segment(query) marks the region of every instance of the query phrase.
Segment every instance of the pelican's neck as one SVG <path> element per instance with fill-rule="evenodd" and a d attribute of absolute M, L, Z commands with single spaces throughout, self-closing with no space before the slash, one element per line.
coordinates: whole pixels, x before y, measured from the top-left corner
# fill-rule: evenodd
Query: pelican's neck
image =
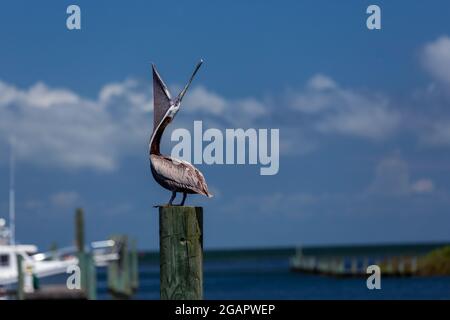
<path fill-rule="evenodd" d="M 153 154 L 160 155 L 160 144 L 163 133 L 165 129 L 170 122 L 170 118 L 166 117 L 165 117 L 156 128 L 153 133 L 151 138 L 150 145 L 150 154 Z"/>

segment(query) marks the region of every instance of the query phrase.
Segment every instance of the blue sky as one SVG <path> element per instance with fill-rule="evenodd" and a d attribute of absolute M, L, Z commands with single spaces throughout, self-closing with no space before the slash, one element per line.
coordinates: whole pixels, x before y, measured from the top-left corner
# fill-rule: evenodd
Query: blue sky
<path fill-rule="evenodd" d="M 199 165 L 216 197 L 210 199 L 194 196 L 187 203 L 205 206 L 205 247 L 285 246 L 289 245 L 450 240 L 450 164 L 450 40 L 449 3 L 438 0 L 425 2 L 376 1 L 382 11 L 382 30 L 370 31 L 366 28 L 366 11 L 369 1 L 238 1 L 231 3 L 157 1 L 41 1 L 39 5 L 24 1 L 4 2 L 0 11 L 0 171 L 0 216 L 8 217 L 8 142 L 13 135 L 17 141 L 17 236 L 19 241 L 36 243 L 46 249 L 53 240 L 62 245 L 70 244 L 73 237 L 73 212 L 77 206 L 85 207 L 88 235 L 91 240 L 104 238 L 113 233 L 127 233 L 138 238 L 140 247 L 155 249 L 158 245 L 157 213 L 151 206 L 167 201 L 170 195 L 152 180 L 147 157 L 147 145 L 152 126 L 151 62 L 156 63 L 164 79 L 174 91 L 185 82 L 195 63 L 202 57 L 205 61 L 172 127 L 191 128 L 194 120 L 203 120 L 204 126 L 221 128 L 280 128 L 280 172 L 274 176 L 259 176 L 259 166 Z M 82 30 L 66 30 L 66 7 L 73 2 L 81 6 Z M 167 132 L 165 144 L 166 152 L 171 144 Z"/>

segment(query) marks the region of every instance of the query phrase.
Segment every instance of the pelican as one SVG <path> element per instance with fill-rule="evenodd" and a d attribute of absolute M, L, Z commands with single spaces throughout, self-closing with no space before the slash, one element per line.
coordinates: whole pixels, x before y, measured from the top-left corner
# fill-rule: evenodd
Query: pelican
<path fill-rule="evenodd" d="M 154 64 L 152 64 L 153 78 L 154 119 L 153 130 L 149 145 L 149 156 L 152 175 L 157 182 L 164 188 L 173 192 L 167 205 L 172 205 L 177 193 L 183 193 L 183 197 L 179 206 L 184 205 L 187 194 L 200 194 L 209 197 L 213 197 L 209 191 L 203 174 L 196 168 L 188 162 L 164 155 L 160 154 L 160 146 L 161 138 L 165 129 L 172 121 L 179 110 L 181 102 L 195 75 L 203 62 L 203 60 L 200 60 L 188 82 L 176 98 L 172 99 L 169 91 L 159 74 Z"/>

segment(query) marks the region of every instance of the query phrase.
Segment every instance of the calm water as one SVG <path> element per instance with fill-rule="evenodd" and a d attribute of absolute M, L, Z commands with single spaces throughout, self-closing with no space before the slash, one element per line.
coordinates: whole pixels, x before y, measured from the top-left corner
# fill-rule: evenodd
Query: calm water
<path fill-rule="evenodd" d="M 368 290 L 366 286 L 366 278 L 341 279 L 330 277 L 314 275 L 306 275 L 289 272 L 288 256 L 285 257 L 263 257 L 259 258 L 231 257 L 224 259 L 206 259 L 204 265 L 204 293 L 206 299 L 450 299 L 450 277 L 439 277 L 423 278 L 419 277 L 405 278 L 382 278 L 381 284 L 382 290 Z M 140 262 L 140 287 L 135 299 L 159 299 L 159 266 L 157 261 Z M 98 269 L 99 299 L 110 299 L 106 289 L 106 277 L 104 269 Z"/>

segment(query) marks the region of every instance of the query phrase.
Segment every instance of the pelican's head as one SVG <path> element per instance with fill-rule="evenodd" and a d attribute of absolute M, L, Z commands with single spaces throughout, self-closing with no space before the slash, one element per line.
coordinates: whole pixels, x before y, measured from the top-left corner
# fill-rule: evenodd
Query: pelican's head
<path fill-rule="evenodd" d="M 179 110 L 181 105 L 182 100 L 188 89 L 192 81 L 203 62 L 202 58 L 196 66 L 188 82 L 183 89 L 175 99 L 171 101 L 170 107 L 167 111 L 166 116 L 169 120 L 170 123 L 172 121 Z"/>
<path fill-rule="evenodd" d="M 180 108 L 181 102 L 182 101 L 175 101 L 170 107 L 167 112 L 166 117 L 167 118 L 169 119 L 169 123 L 170 122 L 174 119 Z"/>

